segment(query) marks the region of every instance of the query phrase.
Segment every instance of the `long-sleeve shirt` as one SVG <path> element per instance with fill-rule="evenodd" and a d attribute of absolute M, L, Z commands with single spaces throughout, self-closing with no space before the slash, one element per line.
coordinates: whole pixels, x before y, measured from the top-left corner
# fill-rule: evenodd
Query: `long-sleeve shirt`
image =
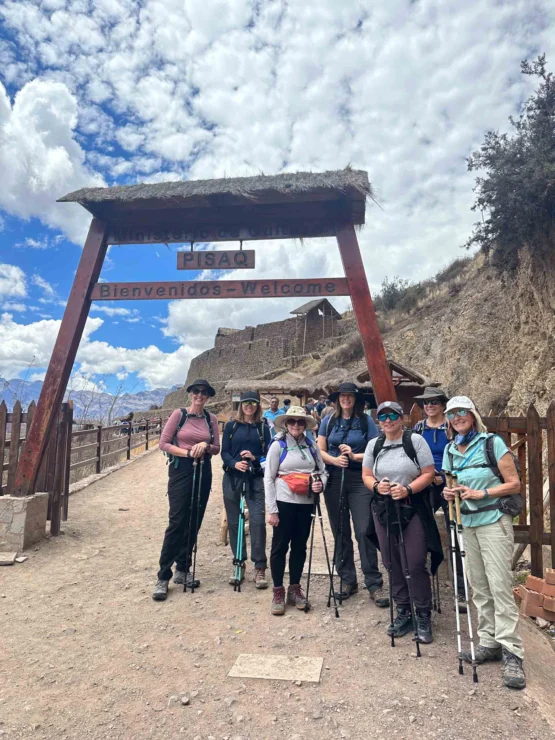
<path fill-rule="evenodd" d="M 319 473 L 324 488 L 327 481 L 327 473 L 318 447 L 313 442 L 312 447 L 316 457 L 316 462 L 308 447 L 303 434 L 298 443 L 291 435 L 286 434 L 285 439 L 287 446 L 287 453 L 281 465 L 279 461 L 282 454 L 282 449 L 278 439 L 272 442 L 267 455 L 264 478 L 266 508 L 268 514 L 278 513 L 277 500 L 288 503 L 305 504 L 313 504 L 314 500 L 311 494 L 307 495 L 292 493 L 286 482 L 277 476 L 292 473 Z"/>
<path fill-rule="evenodd" d="M 186 450 L 190 449 L 196 444 L 202 442 L 210 443 L 210 431 L 204 415 L 200 416 L 188 416 L 187 420 L 177 434 L 177 446 Z M 159 447 L 163 452 L 168 451 L 168 446 L 173 445 L 177 427 L 181 418 L 182 410 L 177 408 L 171 415 L 165 425 L 161 434 Z M 209 446 L 208 453 L 211 455 L 217 455 L 220 450 L 220 445 L 218 419 L 214 414 L 210 413 L 210 417 L 214 436 L 213 442 Z"/>
<path fill-rule="evenodd" d="M 255 471 L 260 470 L 260 458 L 264 456 L 269 447 L 271 440 L 271 433 L 268 424 L 264 422 L 252 423 L 229 421 L 225 426 L 222 439 L 221 456 L 225 466 L 233 469 L 236 463 L 243 461 L 240 454 L 244 450 L 251 452 L 255 457 L 254 465 Z M 264 441 L 264 450 L 262 446 L 261 434 Z"/>

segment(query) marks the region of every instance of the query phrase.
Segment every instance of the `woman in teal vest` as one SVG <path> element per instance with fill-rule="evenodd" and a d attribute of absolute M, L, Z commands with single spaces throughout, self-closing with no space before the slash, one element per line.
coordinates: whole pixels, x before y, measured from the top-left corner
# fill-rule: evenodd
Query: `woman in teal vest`
<path fill-rule="evenodd" d="M 520 493 L 520 482 L 513 456 L 501 438 L 496 435 L 489 435 L 473 402 L 467 396 L 457 396 L 450 399 L 446 408 L 448 436 L 452 441 L 445 449 L 442 469 L 457 475 L 460 497 L 466 559 L 473 600 L 478 613 L 478 634 L 480 643 L 476 651 L 476 662 L 503 660 L 504 685 L 510 688 L 524 689 L 526 682 L 523 666 L 524 653 L 522 641 L 517 631 L 519 615 L 512 593 L 513 580 L 511 566 L 514 544 L 513 517 L 517 512 L 519 503 L 515 495 Z M 447 501 L 454 498 L 454 493 L 446 488 L 443 493 Z M 465 660 L 471 662 L 470 652 L 462 654 Z"/>

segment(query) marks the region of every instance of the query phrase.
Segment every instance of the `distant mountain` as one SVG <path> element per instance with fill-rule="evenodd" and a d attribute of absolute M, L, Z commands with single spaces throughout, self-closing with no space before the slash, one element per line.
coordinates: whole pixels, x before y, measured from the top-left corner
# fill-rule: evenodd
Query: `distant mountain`
<path fill-rule="evenodd" d="M 154 405 L 161 406 L 166 395 L 178 386 L 171 388 L 161 388 L 135 393 L 125 393 L 119 396 L 111 394 L 77 389 L 72 389 L 66 392 L 65 400 L 71 399 L 74 404 L 74 419 L 79 420 L 87 420 L 107 424 L 131 411 L 136 412 L 147 410 Z M 25 410 L 31 401 L 37 401 L 43 384 L 41 380 L 31 382 L 20 379 L 7 380 L 0 377 L 0 402 L 4 399 L 10 412 L 16 400 L 20 401 Z"/>

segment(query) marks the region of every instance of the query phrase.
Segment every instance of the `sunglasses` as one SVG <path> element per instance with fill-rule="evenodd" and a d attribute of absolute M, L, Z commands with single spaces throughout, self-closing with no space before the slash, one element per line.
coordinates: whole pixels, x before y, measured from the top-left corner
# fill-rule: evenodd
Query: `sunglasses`
<path fill-rule="evenodd" d="M 468 409 L 457 409 L 459 410 L 450 411 L 446 413 L 446 417 L 450 420 L 452 420 L 457 416 L 462 417 L 466 417 L 469 413 Z"/>
<path fill-rule="evenodd" d="M 307 423 L 303 420 L 288 420 L 287 423 L 288 426 L 298 426 L 305 427 Z"/>
<path fill-rule="evenodd" d="M 192 394 L 197 395 L 209 396 L 209 392 L 207 388 L 205 387 L 194 387 L 190 390 Z"/>
<path fill-rule="evenodd" d="M 426 406 L 426 405 L 433 406 L 437 406 L 441 405 L 441 401 L 437 399 L 432 399 L 434 400 L 428 400 L 423 402 L 423 405 Z"/>
<path fill-rule="evenodd" d="M 258 402 L 253 400 L 247 400 L 242 402 L 242 404 L 246 406 L 257 406 L 258 404 Z"/>
<path fill-rule="evenodd" d="M 383 422 L 387 420 L 394 421 L 399 420 L 400 416 L 401 415 L 396 412 L 393 411 L 389 412 L 383 412 L 377 415 L 378 421 Z"/>

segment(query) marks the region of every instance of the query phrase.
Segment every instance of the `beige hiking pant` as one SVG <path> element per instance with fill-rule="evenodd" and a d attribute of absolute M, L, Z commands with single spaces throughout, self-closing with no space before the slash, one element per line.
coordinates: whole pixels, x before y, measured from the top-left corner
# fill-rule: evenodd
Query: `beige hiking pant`
<path fill-rule="evenodd" d="M 473 592 L 473 601 L 478 613 L 478 633 L 480 645 L 494 649 L 500 645 L 520 658 L 524 656 L 522 640 L 517 633 L 519 614 L 512 592 L 513 578 L 511 567 L 513 553 L 514 537 L 511 515 L 504 514 L 495 524 L 464 528 L 464 542 L 469 581 Z"/>

